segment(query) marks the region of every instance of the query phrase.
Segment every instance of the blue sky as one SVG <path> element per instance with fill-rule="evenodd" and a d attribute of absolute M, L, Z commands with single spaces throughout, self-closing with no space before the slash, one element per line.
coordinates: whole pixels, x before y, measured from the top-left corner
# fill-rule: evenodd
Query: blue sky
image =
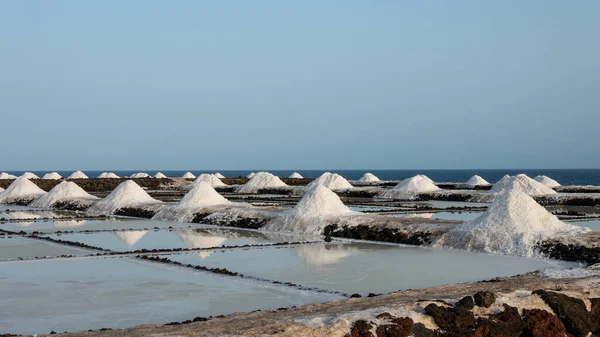
<path fill-rule="evenodd" d="M 313 169 L 514 168 L 600 168 L 600 46 L 598 42 L 600 2 L 596 1 L 321 1 L 60 1 L 0 1 L 0 113 L 2 117 L 0 170 L 125 169 Z"/>

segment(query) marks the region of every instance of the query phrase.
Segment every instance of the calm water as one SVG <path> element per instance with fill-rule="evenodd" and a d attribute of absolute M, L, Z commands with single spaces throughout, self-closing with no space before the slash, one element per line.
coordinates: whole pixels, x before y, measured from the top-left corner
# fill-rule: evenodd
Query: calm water
<path fill-rule="evenodd" d="M 329 171 L 338 173 L 350 180 L 357 180 L 366 172 L 371 172 L 383 180 L 400 180 L 411 177 L 417 174 L 424 174 L 438 182 L 463 182 L 469 179 L 472 175 L 477 174 L 492 183 L 497 181 L 507 174 L 512 175 L 524 173 L 531 177 L 538 175 L 546 175 L 556 180 L 563 185 L 600 185 L 600 169 L 534 169 L 474 170 L 366 170 L 329 170 Z M 197 175 L 201 173 L 214 173 L 218 171 L 194 170 L 168 170 L 160 171 L 170 177 L 181 177 L 185 172 L 189 171 Z M 259 171 L 241 170 L 221 170 L 219 172 L 228 177 L 236 177 L 245 176 L 251 172 Z M 322 174 L 325 170 L 297 170 L 302 176 L 309 178 L 315 178 Z M 152 175 L 159 171 L 153 170 L 141 170 L 133 171 L 112 171 L 120 176 L 128 176 L 137 172 L 145 172 Z M 264 169 L 278 176 L 286 177 L 295 171 L 289 170 L 272 170 Z M 84 171 L 89 177 L 96 177 L 104 171 L 93 171 Z M 70 175 L 73 171 L 58 171 L 58 173 L 66 177 Z M 42 176 L 51 171 L 31 171 L 39 176 Z M 24 171 L 6 171 L 10 174 L 21 175 Z"/>

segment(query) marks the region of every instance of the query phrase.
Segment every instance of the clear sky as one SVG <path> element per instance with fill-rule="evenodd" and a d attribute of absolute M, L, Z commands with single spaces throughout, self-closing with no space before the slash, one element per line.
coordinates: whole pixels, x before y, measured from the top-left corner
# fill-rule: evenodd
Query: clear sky
<path fill-rule="evenodd" d="M 506 168 L 600 168 L 600 1 L 531 0 L 499 1 L 160 1 L 1 0 L 0 5 L 0 170 L 125 169 L 199 169 Z"/>

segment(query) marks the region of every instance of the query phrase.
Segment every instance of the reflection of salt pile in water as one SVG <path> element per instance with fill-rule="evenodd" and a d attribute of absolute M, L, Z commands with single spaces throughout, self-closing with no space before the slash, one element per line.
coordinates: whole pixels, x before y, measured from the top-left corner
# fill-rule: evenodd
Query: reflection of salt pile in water
<path fill-rule="evenodd" d="M 194 182 L 194 185 L 199 184 L 197 183 L 203 182 L 208 183 L 210 186 L 215 187 L 222 186 L 226 186 L 226 184 L 221 181 L 216 175 L 210 174 L 200 174 L 196 179 Z"/>
<path fill-rule="evenodd" d="M 54 221 L 54 224 L 56 228 L 72 228 L 79 227 L 85 225 L 89 221 L 83 220 L 66 220 L 64 221 Z"/>
<path fill-rule="evenodd" d="M 157 172 L 153 177 L 159 179 L 163 179 L 168 177 L 161 172 Z"/>
<path fill-rule="evenodd" d="M 380 193 L 380 197 L 384 198 L 403 199 L 414 199 L 420 194 L 435 192 L 441 190 L 440 188 L 435 185 L 433 181 L 424 175 L 418 175 L 402 181 L 397 185 L 390 190 L 384 191 Z"/>
<path fill-rule="evenodd" d="M 304 190 L 309 190 L 313 189 L 316 185 L 322 185 L 331 190 L 350 189 L 354 187 L 344 178 L 338 174 L 326 172 L 320 176 L 312 182 L 305 187 Z"/>
<path fill-rule="evenodd" d="M 322 185 L 318 185 L 307 192 L 294 208 L 273 219 L 263 227 L 265 230 L 276 231 L 281 231 L 298 232 L 310 234 L 321 234 L 322 230 L 326 225 L 328 220 L 342 216 L 358 214 L 343 204 L 339 197 L 333 192 Z"/>
<path fill-rule="evenodd" d="M 30 206 L 34 207 L 38 207 L 47 208 L 52 207 L 56 203 L 60 201 L 79 200 L 84 199 L 93 200 L 98 198 L 88 193 L 79 186 L 73 182 L 67 181 L 63 181 L 50 190 L 49 192 L 32 202 Z"/>
<path fill-rule="evenodd" d="M 70 179 L 88 179 L 88 176 L 86 174 L 81 171 L 75 171 L 67 178 Z"/>
<path fill-rule="evenodd" d="M 216 236 L 211 234 L 193 230 L 194 229 L 177 229 L 176 233 L 188 248 L 206 248 L 219 247 L 223 245 L 223 243 L 227 241 L 227 238 L 225 237 Z M 197 255 L 203 259 L 211 255 L 212 252 L 204 251 L 206 252 L 198 252 Z"/>
<path fill-rule="evenodd" d="M 113 179 L 120 178 L 119 176 L 112 172 L 102 172 L 98 177 L 98 178 Z"/>
<path fill-rule="evenodd" d="M 480 186 L 490 185 L 489 182 L 482 178 L 482 177 L 478 175 L 474 175 L 464 184 L 471 187 Z"/>
<path fill-rule="evenodd" d="M 534 180 L 543 184 L 551 188 L 553 188 L 561 186 L 562 185 L 555 180 L 544 175 L 539 175 L 535 177 Z"/>
<path fill-rule="evenodd" d="M 21 175 L 21 177 L 23 177 L 29 179 L 39 179 L 39 177 L 33 173 L 31 172 L 26 172 Z"/>
<path fill-rule="evenodd" d="M 5 172 L 1 172 L 3 173 L 0 173 L 0 179 L 15 179 L 18 177 L 16 176 Z"/>
<path fill-rule="evenodd" d="M 227 205 L 231 205 L 232 203 L 221 195 L 212 187 L 207 183 L 201 180 L 198 184 L 195 183 L 192 189 L 183 197 L 179 203 L 174 206 L 163 209 L 154 216 L 154 219 L 185 221 L 190 221 L 196 212 L 203 208 L 214 206 Z"/>
<path fill-rule="evenodd" d="M 518 185 L 520 191 L 525 193 L 530 196 L 540 196 L 556 194 L 556 191 L 549 187 L 543 184 L 532 179 L 524 174 L 520 174 L 513 177 L 506 175 L 491 188 L 490 193 L 499 193 L 508 186 L 514 185 Z"/>
<path fill-rule="evenodd" d="M 62 178 L 62 177 L 59 173 L 55 172 L 50 172 L 52 173 L 46 173 L 42 178 L 42 179 L 47 180 L 57 180 Z"/>
<path fill-rule="evenodd" d="M 245 177 L 249 179 L 250 179 L 257 173 L 254 172 L 252 172 Z"/>
<path fill-rule="evenodd" d="M 136 231 L 129 231 L 115 232 L 114 234 L 122 241 L 126 243 L 130 247 L 135 245 L 147 232 L 148 231 L 142 230 L 138 230 Z"/>
<path fill-rule="evenodd" d="M 337 245 L 325 244 L 319 244 L 317 245 L 305 245 L 291 248 L 306 265 L 313 266 L 319 266 L 335 264 L 340 262 L 344 258 L 357 251 L 357 249 L 348 247 L 342 244 Z"/>
<path fill-rule="evenodd" d="M 531 257 L 535 255 L 535 246 L 537 242 L 564 232 L 571 233 L 586 231 L 580 227 L 566 224 L 550 213 L 525 192 L 519 180 L 512 180 L 506 184 L 504 188 L 497 196 L 494 201 L 482 215 L 471 221 L 458 226 L 441 238 L 438 244 L 449 247 L 495 253 L 525 256 Z"/>
<path fill-rule="evenodd" d="M 297 172 L 294 172 L 287 178 L 296 179 L 301 179 L 304 177 L 301 175 Z"/>
<path fill-rule="evenodd" d="M 196 178 L 196 176 L 190 172 L 187 172 L 182 175 L 182 178 L 187 179 L 192 179 Z"/>
<path fill-rule="evenodd" d="M 137 172 L 139 173 L 135 173 L 130 176 L 130 178 L 149 178 L 150 176 L 150 175 L 144 172 Z"/>
<path fill-rule="evenodd" d="M 258 172 L 245 184 L 239 187 L 235 192 L 242 193 L 255 193 L 262 189 L 270 188 L 287 187 L 288 185 L 272 174 L 267 172 Z"/>
<path fill-rule="evenodd" d="M 0 195 L 0 203 L 9 203 L 19 201 L 30 201 L 47 193 L 32 182 L 28 178 L 21 176 L 14 180 L 10 186 L 4 191 Z"/>
<path fill-rule="evenodd" d="M 111 214 L 120 208 L 140 206 L 140 205 L 156 203 L 160 203 L 162 202 L 153 198 L 137 184 L 131 180 L 127 180 L 118 185 L 108 196 L 102 199 L 90 207 L 86 212 L 93 214 Z"/>
<path fill-rule="evenodd" d="M 225 178 L 225 176 L 218 172 L 213 175 L 217 177 L 217 178 L 221 179 Z"/>
<path fill-rule="evenodd" d="M 380 182 L 380 180 L 378 177 L 371 173 L 366 173 L 358 180 L 361 182 L 369 183 L 370 182 Z"/>

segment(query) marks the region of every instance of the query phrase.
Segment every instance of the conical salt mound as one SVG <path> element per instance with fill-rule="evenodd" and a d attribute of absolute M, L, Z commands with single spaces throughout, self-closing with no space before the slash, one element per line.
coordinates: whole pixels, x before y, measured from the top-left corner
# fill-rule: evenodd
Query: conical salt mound
<path fill-rule="evenodd" d="M 30 206 L 35 207 L 50 208 L 56 203 L 60 201 L 65 201 L 77 199 L 98 199 L 98 198 L 88 193 L 79 186 L 73 182 L 67 181 L 63 181 L 50 190 L 48 193 L 42 196 L 31 203 Z"/>
<path fill-rule="evenodd" d="M 495 184 L 489 192 L 492 193 L 498 193 L 509 186 L 514 184 L 519 186 L 520 190 L 530 196 L 540 196 L 556 194 L 556 191 L 549 187 L 543 184 L 532 179 L 524 174 L 520 174 L 513 177 L 509 176 L 505 176 L 499 181 Z"/>
<path fill-rule="evenodd" d="M 384 198 L 403 199 L 413 199 L 420 194 L 429 193 L 435 192 L 441 189 L 435 185 L 433 181 L 426 176 L 422 175 L 418 175 L 405 180 L 404 180 L 390 190 L 385 191 L 380 194 L 380 197 Z"/>
<path fill-rule="evenodd" d="M 301 179 L 304 177 L 297 172 L 295 172 L 293 173 L 289 176 L 289 178 L 294 179 Z"/>
<path fill-rule="evenodd" d="M 16 176 L 5 172 L 1 172 L 3 173 L 0 173 L 0 179 L 15 179 L 18 177 Z"/>
<path fill-rule="evenodd" d="M 137 172 L 139 173 L 135 173 L 130 176 L 130 178 L 149 178 L 150 176 L 150 175 L 144 172 Z"/>
<path fill-rule="evenodd" d="M 81 171 L 75 171 L 67 178 L 70 179 L 88 179 L 88 176 Z"/>
<path fill-rule="evenodd" d="M 38 176 L 31 172 L 26 172 L 21 175 L 21 177 L 23 177 L 29 179 L 39 179 L 39 176 Z"/>
<path fill-rule="evenodd" d="M 116 232 L 114 233 L 118 238 L 129 246 L 133 246 L 148 232 L 144 230 L 138 230 L 136 231 L 128 231 Z"/>
<path fill-rule="evenodd" d="M 535 177 L 534 180 L 543 184 L 551 188 L 553 188 L 561 186 L 562 185 L 555 180 L 544 175 L 539 175 Z"/>
<path fill-rule="evenodd" d="M 47 193 L 35 184 L 25 177 L 22 176 L 15 179 L 12 183 L 5 191 L 0 194 L 0 204 L 5 203 L 9 203 L 22 200 L 31 200 L 41 196 Z"/>
<path fill-rule="evenodd" d="M 137 184 L 131 180 L 127 180 L 118 185 L 108 196 L 102 199 L 90 207 L 86 212 L 93 214 L 111 214 L 120 208 L 137 206 L 145 204 L 158 203 L 161 202 L 153 198 Z"/>
<path fill-rule="evenodd" d="M 161 172 L 157 172 L 154 176 L 154 178 L 161 179 L 167 178 L 168 177 Z"/>
<path fill-rule="evenodd" d="M 254 172 L 252 172 L 245 177 L 249 179 L 250 179 L 257 173 Z"/>
<path fill-rule="evenodd" d="M 213 235 L 206 233 L 201 232 L 190 229 L 179 229 L 175 231 L 178 236 L 185 244 L 189 248 L 206 248 L 219 247 L 223 245 L 223 243 L 227 241 L 227 238 Z"/>
<path fill-rule="evenodd" d="M 478 175 L 473 175 L 465 184 L 472 187 L 478 186 L 482 186 L 489 185 L 489 182 L 488 182 L 480 176 Z"/>
<path fill-rule="evenodd" d="M 0 187 L 0 193 L 4 192 L 6 190 L 4 188 Z"/>
<path fill-rule="evenodd" d="M 51 172 L 53 173 L 46 173 L 42 178 L 42 179 L 47 180 L 58 180 L 62 178 L 62 176 L 56 172 Z"/>
<path fill-rule="evenodd" d="M 196 178 L 196 176 L 190 172 L 186 172 L 186 173 L 182 175 L 182 178 L 187 179 L 192 179 Z"/>
<path fill-rule="evenodd" d="M 215 187 L 222 186 L 226 186 L 226 184 L 221 181 L 216 175 L 210 174 L 200 174 L 196 179 L 194 182 L 194 185 L 199 184 L 197 183 L 203 182 L 208 183 L 210 186 Z"/>
<path fill-rule="evenodd" d="M 303 189 L 308 190 L 314 189 L 313 188 L 318 185 L 322 185 L 326 187 L 331 190 L 350 189 L 354 187 L 344 178 L 338 174 L 326 172 L 309 184 Z"/>
<path fill-rule="evenodd" d="M 255 193 L 262 189 L 268 188 L 287 187 L 288 185 L 283 182 L 280 178 L 270 173 L 266 172 L 258 172 L 245 184 L 239 187 L 237 190 L 238 193 Z"/>
<path fill-rule="evenodd" d="M 380 180 L 378 177 L 371 173 L 366 173 L 358 180 L 361 182 L 367 182 L 365 183 L 374 182 L 379 182 Z"/>
<path fill-rule="evenodd" d="M 120 178 L 119 176 L 112 172 L 103 172 L 97 177 L 100 178 L 109 179 L 113 179 Z"/>
<path fill-rule="evenodd" d="M 556 236 L 560 233 L 575 233 L 585 231 L 583 228 L 566 224 L 550 213 L 530 196 L 523 192 L 522 187 L 518 181 L 513 180 L 507 184 L 484 213 L 479 217 L 471 221 L 458 226 L 443 237 L 438 244 L 448 247 L 486 252 L 532 257 L 536 255 L 536 243 L 547 238 Z"/>
<path fill-rule="evenodd" d="M 217 178 L 221 179 L 225 178 L 225 176 L 218 172 L 214 174 Z"/>
<path fill-rule="evenodd" d="M 175 207 L 175 209 L 192 208 L 209 207 L 207 206 L 222 205 L 230 204 L 232 203 L 219 194 L 209 183 L 202 181 L 194 184 L 194 186 L 181 200 Z"/>

